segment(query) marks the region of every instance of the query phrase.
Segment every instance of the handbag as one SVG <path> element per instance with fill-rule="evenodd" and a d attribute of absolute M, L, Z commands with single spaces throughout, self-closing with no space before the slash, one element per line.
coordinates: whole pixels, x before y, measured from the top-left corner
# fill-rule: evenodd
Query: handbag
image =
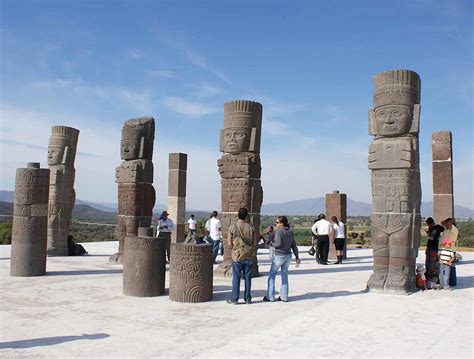
<path fill-rule="evenodd" d="M 316 252 L 316 251 L 313 245 L 308 251 L 308 253 L 309 255 L 314 256 Z"/>

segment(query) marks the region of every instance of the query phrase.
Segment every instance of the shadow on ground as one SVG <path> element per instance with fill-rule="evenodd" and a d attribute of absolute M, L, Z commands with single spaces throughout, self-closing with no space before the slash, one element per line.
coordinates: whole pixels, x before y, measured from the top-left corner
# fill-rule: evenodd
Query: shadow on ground
<path fill-rule="evenodd" d="M 123 272 L 123 270 L 121 269 L 107 269 L 105 270 L 79 270 L 73 271 L 75 270 L 69 271 L 49 271 L 45 274 L 48 276 L 71 275 L 91 275 L 112 274 L 118 274 Z"/>
<path fill-rule="evenodd" d="M 104 333 L 98 333 L 96 334 L 85 334 L 78 336 L 62 336 L 50 337 L 31 339 L 22 340 L 7 342 L 0 342 L 0 349 L 15 348 L 29 348 L 34 347 L 49 346 L 77 340 L 93 340 L 106 338 L 111 335 Z"/>

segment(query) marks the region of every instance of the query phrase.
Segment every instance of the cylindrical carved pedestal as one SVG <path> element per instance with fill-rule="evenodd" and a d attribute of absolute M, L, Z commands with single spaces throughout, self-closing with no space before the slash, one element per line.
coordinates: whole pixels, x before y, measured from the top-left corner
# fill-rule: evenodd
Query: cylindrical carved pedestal
<path fill-rule="evenodd" d="M 165 245 L 163 239 L 151 237 L 152 228 L 138 228 L 138 236 L 127 236 L 125 239 L 125 253 L 123 257 L 123 293 L 128 296 L 147 297 L 158 296 L 164 294 L 165 290 L 165 274 L 166 270 Z"/>
<path fill-rule="evenodd" d="M 208 244 L 195 244 L 171 243 L 170 274 L 170 281 L 169 296 L 172 301 L 194 303 L 212 300 L 213 292 L 213 260 L 212 245 Z"/>
<path fill-rule="evenodd" d="M 44 275 L 46 271 L 47 247 L 48 196 L 49 192 L 49 169 L 41 169 L 39 163 L 28 163 L 27 168 L 19 168 L 16 172 L 16 179 L 14 203 L 14 210 L 12 234 L 11 263 L 10 272 L 11 276 L 19 276 L 23 277 Z"/>

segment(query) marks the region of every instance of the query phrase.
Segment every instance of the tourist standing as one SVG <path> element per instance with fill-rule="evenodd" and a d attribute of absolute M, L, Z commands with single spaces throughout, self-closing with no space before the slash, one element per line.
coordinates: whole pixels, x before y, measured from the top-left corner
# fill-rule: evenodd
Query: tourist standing
<path fill-rule="evenodd" d="M 188 229 L 191 236 L 195 235 L 196 233 L 196 228 L 197 220 L 196 222 L 194 214 L 191 214 L 190 219 L 188 221 Z"/>
<path fill-rule="evenodd" d="M 275 278 L 277 273 L 281 268 L 281 285 L 279 301 L 287 302 L 288 300 L 289 287 L 288 280 L 288 270 L 292 257 L 291 251 L 293 251 L 298 266 L 300 262 L 298 250 L 293 233 L 289 228 L 287 216 L 278 216 L 276 223 L 277 228 L 274 236 L 273 245 L 275 253 L 273 257 L 269 274 L 267 285 L 267 294 L 263 297 L 263 301 L 275 301 Z"/>
<path fill-rule="evenodd" d="M 229 227 L 228 236 L 229 245 L 232 249 L 231 253 L 232 259 L 232 294 L 231 299 L 227 300 L 227 303 L 232 304 L 238 304 L 240 289 L 240 283 L 242 272 L 243 272 L 245 285 L 244 294 L 244 299 L 246 304 L 250 304 L 252 299 L 251 294 L 251 285 L 253 261 L 255 257 L 257 244 L 255 231 L 252 225 L 246 221 L 248 213 L 247 208 L 240 208 L 238 212 L 238 219 L 237 223 Z"/>
<path fill-rule="evenodd" d="M 449 282 L 450 286 L 457 286 L 456 264 L 456 260 L 457 242 L 459 232 L 455 224 L 454 219 L 448 218 L 441 223 L 445 228 L 442 235 L 442 239 L 446 238 L 450 239 L 452 243 L 451 246 L 452 252 L 453 250 L 455 261 L 451 264 L 450 273 L 450 280 Z"/>
<path fill-rule="evenodd" d="M 219 252 L 220 245 L 222 236 L 221 233 L 221 222 L 218 218 L 217 220 L 218 212 L 214 210 L 211 214 L 211 217 L 208 222 L 208 227 L 206 222 L 206 228 L 209 233 L 209 237 L 211 238 L 213 246 L 213 257 L 214 263 L 216 263 L 216 259 Z"/>
<path fill-rule="evenodd" d="M 451 266 L 454 261 L 455 257 L 454 258 L 454 253 L 451 248 L 452 243 L 450 239 L 446 238 L 442 240 L 441 247 L 439 251 L 439 273 L 440 285 L 442 289 L 450 289 L 450 283 L 449 285 L 450 276 L 450 272 Z"/>
<path fill-rule="evenodd" d="M 343 222 L 338 220 L 336 216 L 332 216 L 331 220 L 335 223 L 333 224 L 334 242 L 336 251 L 337 261 L 335 264 L 342 264 L 343 254 L 344 256 L 345 234 L 345 226 Z"/>
<path fill-rule="evenodd" d="M 326 220 L 324 214 L 320 214 L 317 221 L 313 224 L 312 229 L 313 234 L 318 237 L 317 246 L 317 252 L 319 252 L 321 264 L 326 265 L 328 264 L 327 260 L 329 251 L 329 237 L 332 232 L 332 227 L 330 222 Z"/>
<path fill-rule="evenodd" d="M 428 225 L 428 229 L 426 231 L 428 237 L 427 242 L 427 246 L 425 254 L 425 262 L 427 281 L 433 281 L 434 277 L 438 276 L 438 252 L 439 242 L 440 236 L 444 229 L 441 225 L 435 223 L 433 217 L 428 217 L 426 220 L 426 224 Z"/>
<path fill-rule="evenodd" d="M 163 211 L 158 222 L 158 230 L 157 235 L 162 237 L 165 238 L 167 263 L 171 262 L 170 261 L 170 252 L 171 234 L 174 228 L 174 224 L 172 220 L 168 217 L 169 215 L 168 211 Z"/>

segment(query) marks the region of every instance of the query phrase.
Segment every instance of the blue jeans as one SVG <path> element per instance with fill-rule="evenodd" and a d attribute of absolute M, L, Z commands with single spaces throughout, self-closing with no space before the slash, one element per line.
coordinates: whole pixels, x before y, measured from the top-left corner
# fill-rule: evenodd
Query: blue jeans
<path fill-rule="evenodd" d="M 440 284 L 443 289 L 448 289 L 450 288 L 449 281 L 450 275 L 450 271 L 451 267 L 448 265 L 441 263 L 440 262 L 439 269 L 439 276 Z"/>
<path fill-rule="evenodd" d="M 288 285 L 288 270 L 292 257 L 291 252 L 290 254 L 284 255 L 275 254 L 272 261 L 268 279 L 267 298 L 274 302 L 275 298 L 275 278 L 278 271 L 281 267 L 281 281 L 280 298 L 285 301 L 289 300 L 288 299 L 289 286 Z"/>
<path fill-rule="evenodd" d="M 213 259 L 215 263 L 216 259 L 216 258 L 219 252 L 219 249 L 221 241 L 220 239 L 218 240 L 213 240 Z"/>
<path fill-rule="evenodd" d="M 231 300 L 237 303 L 239 299 L 240 285 L 241 275 L 243 271 L 245 284 L 244 299 L 245 301 L 249 301 L 252 299 L 251 294 L 251 283 L 253 262 L 254 261 L 246 259 L 248 260 L 242 260 L 238 262 L 232 261 L 232 295 Z"/>

